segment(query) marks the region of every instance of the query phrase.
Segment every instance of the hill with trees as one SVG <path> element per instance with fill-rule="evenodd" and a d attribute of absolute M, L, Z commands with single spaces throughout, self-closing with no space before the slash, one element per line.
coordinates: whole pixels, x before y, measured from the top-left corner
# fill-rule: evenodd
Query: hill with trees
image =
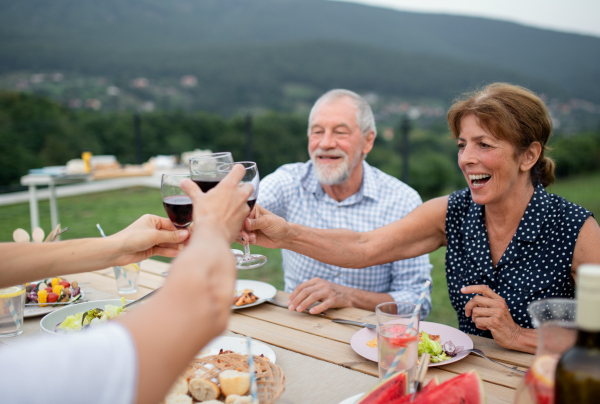
<path fill-rule="evenodd" d="M 156 0 L 105 1 L 29 0 L 18 2 L 0 0 L 0 74 L 23 71 L 32 72 L 60 71 L 107 77 L 117 85 L 124 86 L 134 77 L 162 78 L 193 74 L 199 79 L 190 109 L 203 109 L 224 113 L 255 106 L 285 110 L 291 98 L 287 89 L 298 84 L 304 88 L 303 96 L 312 101 L 319 92 L 338 86 L 364 92 L 373 91 L 383 95 L 411 97 L 436 97 L 447 101 L 466 90 L 491 81 L 510 81 L 560 98 L 575 97 L 600 103 L 600 38 L 550 31 L 489 19 L 403 12 L 355 4 L 322 0 L 174 0 L 167 2 Z"/>

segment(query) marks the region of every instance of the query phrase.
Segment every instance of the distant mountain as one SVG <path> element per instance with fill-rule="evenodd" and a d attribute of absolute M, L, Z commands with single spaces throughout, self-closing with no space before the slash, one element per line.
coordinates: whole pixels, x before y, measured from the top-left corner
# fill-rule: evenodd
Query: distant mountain
<path fill-rule="evenodd" d="M 114 76 L 196 74 L 200 81 L 199 89 L 211 95 L 199 101 L 198 107 L 214 109 L 215 97 L 241 104 L 275 104 L 280 102 L 285 86 L 290 83 L 306 85 L 318 91 L 338 86 L 393 95 L 450 97 L 484 82 L 505 80 L 521 84 L 552 95 L 573 96 L 600 103 L 600 38 L 561 33 L 487 19 L 402 12 L 354 4 L 319 0 L 101 0 L 26 0 L 20 1 L 0 0 L 0 74 L 20 70 L 48 71 L 55 69 Z"/>

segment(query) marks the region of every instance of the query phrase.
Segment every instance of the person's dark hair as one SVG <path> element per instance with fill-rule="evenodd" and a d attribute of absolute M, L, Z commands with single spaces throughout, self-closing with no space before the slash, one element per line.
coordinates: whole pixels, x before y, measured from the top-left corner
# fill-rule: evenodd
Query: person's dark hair
<path fill-rule="evenodd" d="M 547 144 L 552 132 L 552 123 L 550 115 L 543 101 L 528 89 L 518 86 L 505 83 L 492 83 L 481 90 L 465 94 L 454 102 L 447 114 L 448 123 L 454 139 L 459 138 L 461 121 L 466 115 L 474 114 L 480 125 L 496 137 L 509 141 L 514 147 L 518 154 L 522 153 L 534 142 L 539 142 L 542 147 L 538 160 L 530 172 L 532 182 L 534 186 L 540 181 L 545 188 L 554 182 L 554 162 L 544 154 L 548 149 Z"/>

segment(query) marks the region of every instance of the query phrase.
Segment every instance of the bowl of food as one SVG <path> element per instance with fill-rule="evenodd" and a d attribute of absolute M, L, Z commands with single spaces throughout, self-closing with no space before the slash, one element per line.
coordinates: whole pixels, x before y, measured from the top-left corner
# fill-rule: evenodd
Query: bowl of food
<path fill-rule="evenodd" d="M 85 329 L 94 327 L 104 322 L 112 320 L 125 312 L 122 308 L 123 305 L 130 302 L 122 298 L 118 299 L 103 300 L 83 303 L 67 306 L 52 312 L 43 317 L 40 323 L 40 327 L 42 335 L 65 335 L 76 334 Z"/>

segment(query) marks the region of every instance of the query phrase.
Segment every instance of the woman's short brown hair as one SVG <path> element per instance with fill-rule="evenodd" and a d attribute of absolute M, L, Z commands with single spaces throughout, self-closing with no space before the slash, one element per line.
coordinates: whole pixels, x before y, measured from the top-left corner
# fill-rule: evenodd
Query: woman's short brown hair
<path fill-rule="evenodd" d="M 480 125 L 497 137 L 509 141 L 515 148 L 517 154 L 523 153 L 533 142 L 540 142 L 542 150 L 538 160 L 530 172 L 532 182 L 534 186 L 540 181 L 545 188 L 554 182 L 554 163 L 549 157 L 545 156 L 546 146 L 552 132 L 552 123 L 549 112 L 542 100 L 526 88 L 505 83 L 492 83 L 481 90 L 465 94 L 454 102 L 447 114 L 448 123 L 454 138 L 459 138 L 461 121 L 466 115 L 474 114 Z"/>

